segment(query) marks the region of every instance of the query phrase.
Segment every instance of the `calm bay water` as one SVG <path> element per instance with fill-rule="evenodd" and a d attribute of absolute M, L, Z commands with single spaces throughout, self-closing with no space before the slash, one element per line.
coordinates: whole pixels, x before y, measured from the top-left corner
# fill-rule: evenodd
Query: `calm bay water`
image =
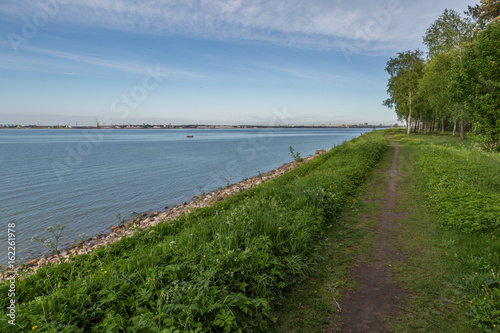
<path fill-rule="evenodd" d="M 17 262 L 36 256 L 45 250 L 30 240 L 34 234 L 43 234 L 46 227 L 58 223 L 65 223 L 63 245 L 76 241 L 82 232 L 91 237 L 103 232 L 109 232 L 111 226 L 118 224 L 117 213 L 127 218 L 132 212 L 140 213 L 161 210 L 165 207 L 191 200 L 193 196 L 239 181 L 276 168 L 293 159 L 287 147 L 291 146 L 304 157 L 315 153 L 315 149 L 330 149 L 334 145 L 353 138 L 372 129 L 257 129 L 195 130 L 180 129 L 176 130 L 0 130 L 0 210 L 2 217 L 0 236 L 0 265 L 7 263 L 7 225 L 15 222 Z"/>

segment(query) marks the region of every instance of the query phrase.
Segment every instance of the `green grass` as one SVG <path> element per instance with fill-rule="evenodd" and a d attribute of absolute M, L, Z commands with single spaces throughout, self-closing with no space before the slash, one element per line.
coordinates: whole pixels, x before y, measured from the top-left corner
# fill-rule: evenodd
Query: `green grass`
<path fill-rule="evenodd" d="M 163 223 L 87 255 L 82 255 L 58 266 L 47 266 L 17 282 L 17 298 L 16 327 L 9 326 L 5 313 L 9 298 L 0 298 L 1 312 L 0 331 L 29 331 L 33 327 L 42 332 L 228 332 L 233 331 L 256 332 L 270 330 L 275 319 L 271 307 L 279 301 L 283 291 L 303 280 L 310 272 L 328 228 L 340 228 L 338 218 L 388 146 L 382 132 L 373 132 L 346 143 L 274 180 L 208 207 Z M 0 286 L 0 294 L 7 295 L 9 286 L 3 282 Z"/>
<path fill-rule="evenodd" d="M 500 325 L 500 294 L 498 288 L 498 279 L 500 243 L 498 227 L 500 210 L 500 159 L 498 154 L 487 153 L 471 141 L 462 142 L 449 135 L 411 135 L 409 139 L 401 133 L 393 133 L 392 137 L 401 146 L 400 165 L 400 192 L 399 209 L 406 212 L 398 237 L 398 242 L 408 253 L 408 263 L 394 263 L 395 276 L 407 286 L 412 293 L 406 315 L 392 321 L 394 332 L 485 332 L 496 331 Z"/>
<path fill-rule="evenodd" d="M 328 323 L 339 321 L 338 314 L 342 294 L 346 288 L 356 288 L 356 283 L 349 275 L 349 269 L 354 260 L 371 261 L 374 244 L 374 229 L 378 212 L 381 207 L 388 176 L 384 171 L 390 167 L 394 150 L 391 146 L 382 156 L 380 161 L 374 168 L 369 176 L 371 180 L 362 185 L 354 197 L 350 199 L 341 218 L 329 221 L 331 227 L 327 229 L 321 241 L 319 251 L 321 257 L 312 267 L 312 272 L 306 280 L 292 287 L 286 291 L 280 305 L 275 309 L 277 318 L 275 328 L 277 332 L 321 332 Z"/>
<path fill-rule="evenodd" d="M 493 332 L 499 329 L 500 311 L 498 277 L 500 245 L 500 237 L 495 218 L 500 214 L 497 208 L 499 191 L 500 162 L 499 155 L 485 152 L 472 140 L 461 141 L 450 135 L 411 135 L 409 139 L 402 130 L 390 130 L 391 137 L 400 147 L 398 189 L 396 212 L 402 214 L 393 231 L 395 249 L 399 248 L 405 251 L 407 260 L 390 262 L 395 280 L 411 292 L 406 309 L 399 315 L 388 320 L 392 332 Z M 355 284 L 347 273 L 350 264 L 354 261 L 370 261 L 374 235 L 373 227 L 381 205 L 376 199 L 382 198 L 387 176 L 385 172 L 374 172 L 371 181 L 366 183 L 334 228 L 327 232 L 321 248 L 323 259 L 313 266 L 314 270 L 308 279 L 287 291 L 277 314 L 276 330 L 280 332 L 320 332 L 328 325 L 333 323 L 333 328 L 339 330 L 335 324 L 338 320 L 336 301 L 341 302 L 343 287 L 355 288 Z M 376 168 L 387 171 L 391 162 L 393 150 L 389 149 Z M 492 218 L 490 211 L 497 211 Z"/>

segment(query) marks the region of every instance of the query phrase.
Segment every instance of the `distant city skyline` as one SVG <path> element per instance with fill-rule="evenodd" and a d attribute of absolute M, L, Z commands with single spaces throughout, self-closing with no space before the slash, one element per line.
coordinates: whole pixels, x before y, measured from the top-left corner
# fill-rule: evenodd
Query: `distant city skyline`
<path fill-rule="evenodd" d="M 2 38 L 0 42 L 0 85 L 1 91 L 0 124 L 72 124 L 91 125 L 98 121 L 107 123 L 244 124 L 269 125 L 278 122 L 297 125 L 359 123 L 389 124 L 397 121 L 393 111 L 381 105 L 386 93 L 387 76 L 384 70 L 386 61 L 398 52 L 418 48 L 425 50 L 421 42 L 426 29 L 446 8 L 462 12 L 478 1 L 425 0 L 418 2 L 406 0 L 373 1 L 361 0 L 347 2 L 335 1 L 247 1 L 237 0 L 201 1 L 154 0 L 144 4 L 129 0 L 115 1 L 67 0 L 23 1 L 5 0 L 0 5 Z"/>

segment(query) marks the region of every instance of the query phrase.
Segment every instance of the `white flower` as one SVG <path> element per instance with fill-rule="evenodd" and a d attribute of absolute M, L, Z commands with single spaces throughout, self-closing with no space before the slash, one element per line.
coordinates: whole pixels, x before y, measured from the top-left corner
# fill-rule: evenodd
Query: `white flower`
<path fill-rule="evenodd" d="M 172 247 L 176 245 L 176 242 L 174 241 L 172 241 L 168 244 Z"/>

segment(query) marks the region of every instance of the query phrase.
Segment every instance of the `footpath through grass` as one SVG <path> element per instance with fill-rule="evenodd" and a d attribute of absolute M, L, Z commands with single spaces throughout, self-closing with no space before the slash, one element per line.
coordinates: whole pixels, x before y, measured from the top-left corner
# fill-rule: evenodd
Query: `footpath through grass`
<path fill-rule="evenodd" d="M 398 198 L 395 210 L 401 217 L 393 231 L 394 238 L 393 251 L 404 250 L 408 260 L 390 262 L 394 279 L 411 292 L 404 313 L 387 321 L 392 332 L 500 332 L 500 229 L 500 155 L 486 152 L 471 140 L 462 141 L 450 135 L 423 135 L 413 134 L 408 138 L 402 130 L 388 130 L 390 137 L 400 148 L 399 161 Z M 370 181 L 366 183 L 340 220 L 324 235 L 321 251 L 323 256 L 308 279 L 287 291 L 277 314 L 278 318 L 276 329 L 280 332 L 323 332 L 328 325 L 328 332 L 340 331 L 335 323 L 341 319 L 336 314 L 345 288 L 357 288 L 348 272 L 349 266 L 357 261 L 371 261 L 370 253 L 376 233 L 374 229 L 375 220 L 382 206 L 380 201 L 387 181 L 386 171 L 389 167 L 393 152 L 390 148 L 382 157 Z"/>
<path fill-rule="evenodd" d="M 7 314 L 9 283 L 5 282 L 0 285 L 0 332 L 28 331 L 52 332 L 259 332 L 271 329 L 271 324 L 275 319 L 270 309 L 280 298 L 283 290 L 295 284 L 309 274 L 319 247 L 318 242 L 329 228 L 336 228 L 337 219 L 386 149 L 388 144 L 382 132 L 372 132 L 344 144 L 274 180 L 209 207 L 163 223 L 87 255 L 76 257 L 61 265 L 44 267 L 36 274 L 17 281 L 15 325 L 11 325 Z"/>
<path fill-rule="evenodd" d="M 481 147 L 470 140 L 462 141 L 450 135 L 412 135 L 408 138 L 401 132 L 393 132 L 392 138 L 400 147 L 400 196 L 399 209 L 408 213 L 401 223 L 402 227 L 398 236 L 399 244 L 407 251 L 409 259 L 407 263 L 395 265 L 395 276 L 407 286 L 413 294 L 407 310 L 408 314 L 394 321 L 394 330 L 404 332 L 489 332 L 498 331 L 500 327 L 500 292 L 499 288 L 500 250 L 500 155 L 483 151 Z"/>

